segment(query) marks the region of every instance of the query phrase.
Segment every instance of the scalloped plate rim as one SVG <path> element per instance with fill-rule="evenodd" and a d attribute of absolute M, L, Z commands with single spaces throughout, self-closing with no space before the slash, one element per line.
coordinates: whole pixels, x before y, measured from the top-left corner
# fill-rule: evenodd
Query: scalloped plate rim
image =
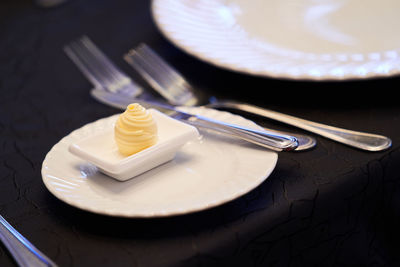
<path fill-rule="evenodd" d="M 264 166 L 258 166 L 258 173 L 263 173 L 263 175 L 258 175 L 253 183 L 249 183 L 243 190 L 239 188 L 235 191 L 219 199 L 197 205 L 184 209 L 149 211 L 144 211 L 138 212 L 134 210 L 122 210 L 117 206 L 112 209 L 103 207 L 102 205 L 98 206 L 75 200 L 67 196 L 54 185 L 48 177 L 52 176 L 61 181 L 64 177 L 58 177 L 53 175 L 54 170 L 49 169 L 49 161 L 52 161 L 57 155 L 57 150 L 63 149 L 62 146 L 64 146 L 65 151 L 71 142 L 71 136 L 76 135 L 81 131 L 86 130 L 98 123 L 114 116 L 100 119 L 85 125 L 80 128 L 73 131 L 63 138 L 50 149 L 43 161 L 41 173 L 42 173 L 42 181 L 51 194 L 60 200 L 74 207 L 93 213 L 110 216 L 134 218 L 149 218 L 173 216 L 186 214 L 204 210 L 218 206 L 233 200 L 247 193 L 255 188 L 268 178 L 276 166 L 278 156 L 276 152 L 268 151 L 264 151 L 268 168 Z M 211 110 L 225 120 L 243 123 L 250 127 L 259 128 L 259 126 L 248 120 L 240 116 L 226 112 Z M 205 108 L 192 108 L 193 112 L 205 115 L 200 112 L 206 112 L 206 115 L 210 115 L 209 109 Z M 75 157 L 71 154 L 68 155 L 68 151 L 60 152 L 65 156 Z M 111 205 L 118 205 L 112 201 L 104 200 Z M 241 140 L 236 141 L 239 146 L 235 149 L 240 149 Z M 113 180 L 117 183 L 124 183 L 108 177 L 107 179 Z M 71 180 L 64 178 L 66 183 L 71 183 Z M 256 148 L 244 148 L 247 149 L 257 149 L 253 151 L 262 151 Z M 207 132 L 200 132 L 207 138 Z M 247 182 L 246 179 L 240 182 Z M 84 179 L 80 182 L 85 183 Z M 69 168 L 64 168 L 63 171 Z M 82 161 L 76 157 L 77 160 Z"/>
<path fill-rule="evenodd" d="M 177 47 L 186 53 L 202 61 L 223 69 L 244 74 L 260 77 L 271 78 L 276 78 L 286 80 L 303 81 L 320 81 L 324 82 L 339 81 L 363 80 L 392 77 L 400 75 L 400 63 L 398 59 L 396 64 L 391 64 L 399 67 L 393 67 L 383 72 L 378 72 L 374 71 L 367 73 L 346 73 L 338 75 L 329 74 L 319 75 L 312 74 L 311 72 L 302 72 L 301 74 L 295 75 L 285 72 L 258 71 L 241 65 L 223 62 L 212 58 L 199 51 L 191 46 L 189 46 L 180 41 L 175 35 L 170 33 L 165 25 L 161 21 L 156 13 L 157 4 L 162 2 L 162 0 L 152 0 L 151 7 L 151 12 L 153 20 L 155 24 L 164 37 Z M 183 0 L 175 0 L 179 2 Z"/>

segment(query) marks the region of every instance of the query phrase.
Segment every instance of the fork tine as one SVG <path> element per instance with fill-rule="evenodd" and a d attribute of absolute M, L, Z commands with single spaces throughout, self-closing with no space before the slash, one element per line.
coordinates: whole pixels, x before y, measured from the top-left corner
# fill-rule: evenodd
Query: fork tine
<path fill-rule="evenodd" d="M 117 82 L 121 82 L 127 84 L 131 82 L 131 80 L 128 76 L 124 74 L 107 58 L 103 52 L 98 49 L 95 45 L 87 36 L 83 36 L 80 40 L 82 44 L 83 47 L 87 48 L 87 51 L 90 51 L 92 55 L 93 53 L 93 57 L 92 59 L 97 61 L 98 66 L 102 66 L 108 74 L 110 79 L 112 79 Z"/>
<path fill-rule="evenodd" d="M 191 87 L 182 76 L 159 56 L 147 46 L 145 44 L 141 44 L 135 49 L 130 50 L 124 57 L 125 60 L 141 74 L 146 81 L 158 92 L 172 104 L 187 105 L 194 105 L 197 101 L 192 92 Z"/>
<path fill-rule="evenodd" d="M 115 93 L 118 88 L 119 82 L 118 77 L 116 77 L 110 69 L 109 65 L 105 63 L 107 60 L 104 55 L 102 60 L 102 53 L 99 51 L 92 50 L 93 48 L 96 49 L 96 47 L 90 45 L 90 40 L 89 42 L 83 38 L 76 41 L 71 44 L 72 48 L 76 53 L 94 74 L 97 78 L 100 83 L 102 83 L 102 86 L 111 91 Z"/>
<path fill-rule="evenodd" d="M 160 72 L 164 74 L 164 78 L 168 81 L 172 80 L 179 79 L 186 82 L 180 74 L 171 66 L 167 65 L 165 61 L 162 59 L 153 51 L 147 46 L 145 44 L 141 44 L 136 50 L 138 54 L 145 58 L 145 63 L 148 62 L 150 67 L 154 68 L 155 71 L 159 70 Z"/>
<path fill-rule="evenodd" d="M 107 57 L 87 36 L 84 36 L 79 39 L 70 43 L 64 47 L 64 51 L 83 73 L 92 83 L 95 87 L 99 87 L 114 93 L 124 94 L 130 97 L 134 97 L 142 93 L 142 89 L 116 66 Z"/>
<path fill-rule="evenodd" d="M 83 58 L 80 58 L 72 47 L 72 43 L 64 46 L 64 51 L 67 55 L 75 64 L 89 81 L 97 88 L 103 87 L 103 84 L 101 83 L 93 72 L 93 70 L 88 67 L 82 59 Z"/>
<path fill-rule="evenodd" d="M 135 51 L 132 51 L 128 62 L 147 80 L 150 85 L 154 88 L 164 97 L 174 104 L 175 99 L 173 94 L 172 96 L 170 91 L 163 89 L 165 88 L 165 84 L 163 82 L 162 77 L 159 77 L 161 73 L 155 70 L 154 69 L 140 54 Z"/>
<path fill-rule="evenodd" d="M 102 87 L 107 89 L 111 87 L 113 82 L 112 78 L 109 73 L 102 65 L 96 57 L 85 47 L 83 45 L 79 39 L 78 41 L 72 42 L 69 44 L 70 53 L 74 53 L 76 57 L 87 70 L 89 72 L 93 75 L 93 78 L 97 80 L 97 81 Z"/>
<path fill-rule="evenodd" d="M 191 91 L 191 87 L 186 81 L 183 77 L 178 71 L 168 64 L 159 56 L 145 44 L 141 44 L 137 49 L 138 54 L 149 68 L 153 73 L 155 78 L 157 78 L 162 86 L 172 93 L 178 95 L 182 94 L 186 94 Z"/>

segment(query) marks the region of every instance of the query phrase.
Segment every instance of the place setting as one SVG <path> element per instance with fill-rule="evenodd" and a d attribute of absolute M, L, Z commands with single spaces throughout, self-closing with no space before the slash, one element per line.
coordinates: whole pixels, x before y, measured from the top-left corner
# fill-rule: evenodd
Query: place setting
<path fill-rule="evenodd" d="M 1 198 L 0 239 L 19 266 L 122 266 L 127 265 L 160 266 L 188 266 L 283 265 L 316 266 L 321 263 L 351 263 L 392 262 L 387 236 L 396 236 L 398 181 L 398 107 L 384 104 L 377 106 L 344 109 L 339 103 L 330 109 L 324 107 L 330 99 L 323 96 L 292 107 L 282 98 L 263 102 L 261 90 L 250 101 L 217 91 L 221 85 L 242 90 L 245 95 L 248 85 L 264 91 L 278 84 L 277 93 L 290 85 L 295 93 L 288 96 L 295 102 L 299 83 L 311 83 L 323 94 L 346 98 L 332 88 L 342 84 L 354 89 L 352 82 L 374 83 L 379 87 L 381 80 L 396 86 L 400 72 L 399 15 L 400 2 L 389 0 L 383 2 L 347 0 L 303 1 L 188 0 L 116 1 L 33 1 L 32 7 L 22 4 L 20 9 L 10 3 L 10 15 L 4 16 L 5 38 L 1 56 L 7 60 L 0 72 L 0 86 L 4 91 L 0 129 L 3 135 L 0 167 L 3 173 Z M 6 265 L 8 254 L 2 253 L 0 265 Z M 213 77 L 199 74 L 205 67 Z M 317 101 L 318 107 L 300 108 Z M 207 91 L 200 89 L 206 80 Z"/>
<path fill-rule="evenodd" d="M 204 107 L 180 106 L 173 111 L 184 117 L 175 119 L 154 108 L 145 109 L 140 103 L 149 104 L 161 109 L 172 108 L 164 103 L 152 102 L 145 97 L 132 98 L 133 93 L 129 92 L 130 98 L 125 95 L 127 90 L 123 93 L 110 93 L 119 101 L 113 101 L 112 106 L 117 105 L 126 112 L 90 123 L 72 132 L 53 147 L 44 160 L 42 171 L 43 180 L 48 189 L 58 198 L 76 207 L 101 214 L 125 217 L 160 217 L 184 214 L 206 209 L 225 203 L 249 192 L 265 180 L 273 170 L 278 159 L 276 151 L 293 150 L 299 147 L 297 138 L 285 134 L 267 131 L 253 122 L 240 116 L 227 112 Z M 114 130 L 118 118 L 134 107 L 140 109 L 154 119 L 158 133 L 155 143 L 132 155 L 124 155 L 119 151 Z M 300 150 L 312 148 L 316 139 L 310 138 L 300 145 Z M 94 97 L 105 90 L 101 87 L 90 91 Z M 201 129 L 195 128 L 200 123 Z M 141 94 L 143 89 L 136 90 Z M 187 101 L 188 97 L 181 98 Z"/>
<path fill-rule="evenodd" d="M 306 151 L 316 146 L 316 139 L 308 135 L 283 132 L 264 128 L 245 118 L 216 108 L 231 108 L 284 122 L 357 148 L 369 151 L 380 151 L 391 147 L 391 140 L 384 136 L 344 129 L 309 121 L 244 103 L 220 100 L 209 101 L 198 98 L 193 88 L 179 72 L 171 66 L 145 43 L 125 53 L 124 60 L 143 77 L 160 97 L 155 98 L 116 66 L 86 35 L 64 46 L 64 51 L 94 86 L 90 94 L 101 103 L 120 109 L 122 113 L 90 123 L 72 132 L 53 147 L 43 162 L 42 174 L 45 185 L 53 195 L 71 205 L 89 211 L 107 215 L 125 217 L 163 217 L 190 213 L 218 206 L 248 193 L 268 178 L 274 169 L 279 153 Z M 142 110 L 141 118 L 145 115 L 154 119 L 158 133 L 155 143 L 133 153 L 122 153 L 117 136 L 122 134 L 115 129 L 120 121 L 135 122 L 137 118 L 121 119 L 134 110 Z"/>

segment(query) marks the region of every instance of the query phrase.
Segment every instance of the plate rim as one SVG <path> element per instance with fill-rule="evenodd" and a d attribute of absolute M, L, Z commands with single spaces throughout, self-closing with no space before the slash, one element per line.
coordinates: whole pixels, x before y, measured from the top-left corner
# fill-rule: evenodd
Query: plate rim
<path fill-rule="evenodd" d="M 238 190 L 233 194 L 228 197 L 224 197 L 223 200 L 215 201 L 211 202 L 206 205 L 202 204 L 188 210 L 186 209 L 177 209 L 172 212 L 161 212 L 153 213 L 155 212 L 140 213 L 140 214 L 133 212 L 117 210 L 106 210 L 79 202 L 75 202 L 70 199 L 65 197 L 51 185 L 49 180 L 45 178 L 47 174 L 46 164 L 53 155 L 54 151 L 62 143 L 66 143 L 68 138 L 74 133 L 91 124 L 114 117 L 115 114 L 88 123 L 72 131 L 61 139 L 55 144 L 51 148 L 46 155 L 42 163 L 41 173 L 42 181 L 49 192 L 55 197 L 61 201 L 71 206 L 81 210 L 91 212 L 96 214 L 116 217 L 133 218 L 159 218 L 183 215 L 186 214 L 190 214 L 216 207 L 230 202 L 250 192 L 256 188 L 262 183 L 267 180 L 276 167 L 278 160 L 278 153 L 270 151 L 270 161 L 271 167 L 262 171 L 264 172 L 263 177 L 257 180 L 257 182 L 248 187 L 246 191 Z M 232 116 L 241 118 L 249 122 L 253 123 L 253 122 L 238 115 L 223 111 L 217 111 L 221 113 L 227 113 Z M 64 147 L 68 150 L 68 145 L 70 142 Z M 121 181 L 115 181 L 122 183 Z"/>
<path fill-rule="evenodd" d="M 203 54 L 180 42 L 179 40 L 169 33 L 163 23 L 158 18 L 156 8 L 157 4 L 162 2 L 162 0 L 151 0 L 151 15 L 156 26 L 163 36 L 168 40 L 176 47 L 188 54 L 201 61 L 222 69 L 238 73 L 245 74 L 257 77 L 269 78 L 293 81 L 315 81 L 324 82 L 347 81 L 352 81 L 367 80 L 400 76 L 400 67 L 396 68 L 391 68 L 390 71 L 382 72 L 370 72 L 367 74 L 360 74 L 350 73 L 339 75 L 331 75 L 327 74 L 323 75 L 315 75 L 304 72 L 300 75 L 291 75 L 287 72 L 277 72 L 259 71 L 253 70 L 244 66 L 239 66 L 215 60 Z M 175 0 L 179 2 L 183 0 Z M 397 65 L 400 65 L 399 61 Z"/>

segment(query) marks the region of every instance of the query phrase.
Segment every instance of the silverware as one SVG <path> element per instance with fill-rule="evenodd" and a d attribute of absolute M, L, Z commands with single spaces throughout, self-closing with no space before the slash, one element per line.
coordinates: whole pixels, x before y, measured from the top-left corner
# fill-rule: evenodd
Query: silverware
<path fill-rule="evenodd" d="M 214 108 L 219 107 L 238 109 L 269 118 L 306 130 L 333 140 L 356 148 L 368 151 L 381 151 L 391 147 L 392 142 L 391 139 L 386 136 L 368 133 L 350 130 L 336 127 L 307 120 L 281 113 L 274 111 L 250 105 L 229 101 L 231 102 L 221 102 L 214 104 L 211 103 L 209 106 Z"/>
<path fill-rule="evenodd" d="M 124 59 L 150 84 L 152 88 L 174 105 L 199 105 L 201 101 L 194 95 L 192 87 L 180 73 L 179 73 L 145 44 L 140 44 L 136 49 L 132 49 L 128 53 L 124 55 Z"/>
<path fill-rule="evenodd" d="M 206 106 L 216 108 L 221 108 L 238 110 L 275 120 L 306 130 L 347 145 L 369 151 L 380 151 L 391 147 L 391 140 L 385 136 L 367 133 L 349 130 L 318 123 L 291 116 L 263 108 L 248 104 L 229 101 L 216 101 L 206 104 Z M 170 93 L 170 97 L 176 100 L 183 99 L 191 99 L 191 103 L 199 103 L 199 100 L 194 98 L 192 86 L 185 80 L 185 78 L 146 45 L 142 44 L 135 49 L 130 50 L 123 58 L 156 90 L 161 93 L 165 91 Z"/>
<path fill-rule="evenodd" d="M 241 126 L 220 121 L 205 117 L 200 115 L 192 114 L 179 110 L 179 107 L 176 107 L 164 104 L 158 102 L 135 99 L 135 102 L 139 103 L 145 106 L 155 107 L 163 110 L 172 111 L 169 115 L 174 118 L 197 127 L 205 128 L 230 135 L 260 146 L 268 148 L 275 151 L 292 151 L 298 146 L 298 142 L 295 137 L 274 132 L 262 131 L 256 130 Z M 124 110 L 132 101 L 132 99 L 127 98 L 119 94 L 110 93 L 103 90 L 95 89 L 90 92 L 95 98 L 104 103 L 115 106 Z"/>
<path fill-rule="evenodd" d="M 64 50 L 69 57 L 78 67 L 93 85 L 96 89 L 118 94 L 123 96 L 133 102 L 137 101 L 137 98 L 154 100 L 154 96 L 149 95 L 144 91 L 125 74 L 114 65 L 93 43 L 88 37 L 84 36 L 78 40 L 72 42 L 64 47 Z M 192 101 L 195 99 L 193 94 L 184 92 L 185 96 L 180 96 L 179 92 L 175 86 L 171 88 L 162 88 L 165 89 L 159 93 L 171 103 L 184 103 L 188 105 L 196 104 Z M 298 134 L 285 133 L 264 128 L 268 131 L 272 131 L 296 137 L 299 143 L 296 151 L 306 150 L 314 147 L 316 143 L 315 139 L 309 136 Z"/>
<path fill-rule="evenodd" d="M 71 42 L 64 46 L 64 51 L 68 56 L 77 66 L 86 77 L 92 83 L 95 88 L 101 88 L 110 92 L 117 93 L 122 93 L 129 97 L 133 97 L 137 96 L 143 92 L 143 89 L 109 60 L 100 49 L 97 48 L 94 44 L 87 36 L 84 36 L 79 39 Z"/>
<path fill-rule="evenodd" d="M 12 255 L 19 266 L 24 267 L 41 267 L 45 266 L 49 267 L 53 267 L 58 266 L 40 251 L 16 230 L 0 215 L 0 239 Z"/>

